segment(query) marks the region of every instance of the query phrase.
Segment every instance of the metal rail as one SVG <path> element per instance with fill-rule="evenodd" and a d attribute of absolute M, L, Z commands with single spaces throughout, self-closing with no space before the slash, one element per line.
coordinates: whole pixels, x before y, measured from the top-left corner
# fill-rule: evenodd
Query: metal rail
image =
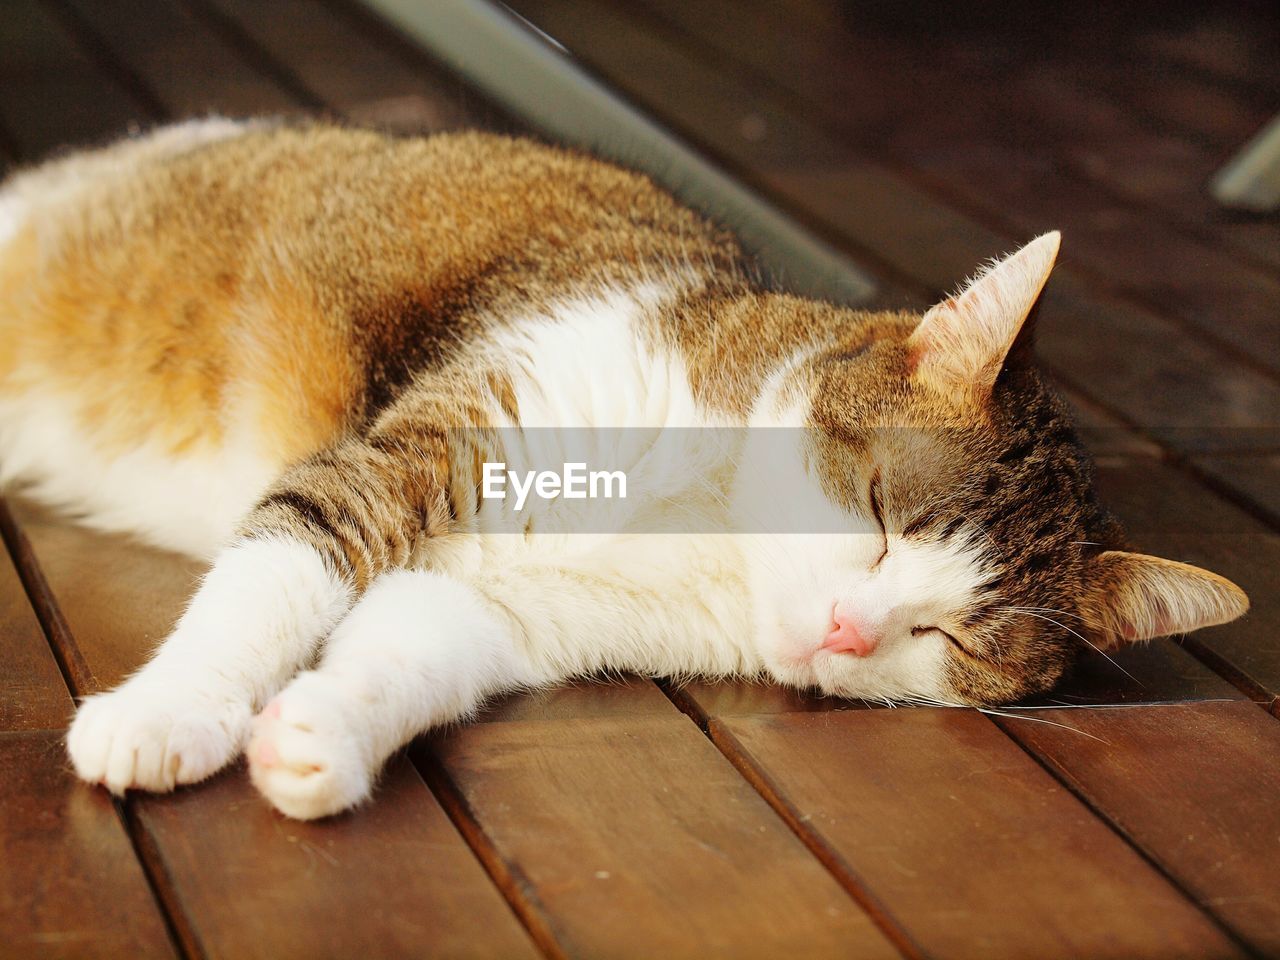
<path fill-rule="evenodd" d="M 771 282 L 789 291 L 851 305 L 866 303 L 875 292 L 875 283 L 844 256 L 732 179 L 593 76 L 562 45 L 508 9 L 483 0 L 360 0 L 422 47 L 551 139 L 577 146 L 645 172 L 694 207 L 732 228 L 765 270 Z"/>

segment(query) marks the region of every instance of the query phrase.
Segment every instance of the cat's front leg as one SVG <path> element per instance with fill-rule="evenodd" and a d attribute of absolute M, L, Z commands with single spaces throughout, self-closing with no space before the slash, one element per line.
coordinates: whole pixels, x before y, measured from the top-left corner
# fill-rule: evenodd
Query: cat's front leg
<path fill-rule="evenodd" d="M 313 546 L 286 536 L 247 539 L 222 552 L 173 632 L 146 666 L 115 690 L 88 698 L 80 707 L 68 736 L 68 748 L 77 774 L 87 781 L 104 784 L 117 794 L 132 788 L 163 791 L 210 776 L 239 754 L 246 740 L 252 713 L 296 672 L 351 604 L 351 590 Z"/>
<path fill-rule="evenodd" d="M 308 659 L 367 583 L 407 558 L 416 534 L 443 523 L 442 495 L 412 468 L 431 470 L 437 452 L 404 443 L 388 445 L 394 453 L 355 440 L 320 452 L 289 469 L 245 520 L 238 543 L 222 553 L 173 633 L 150 663 L 117 690 L 88 699 L 79 710 L 67 742 L 78 775 L 118 792 L 133 788 L 161 791 L 205 778 L 233 759 L 242 748 L 252 712 L 275 693 Z"/>
<path fill-rule="evenodd" d="M 468 715 L 487 696 L 558 679 L 540 674 L 523 652 L 515 622 L 465 583 L 441 574 L 422 571 L 397 571 L 382 576 L 333 633 L 318 669 L 302 673 L 268 705 L 255 721 L 253 738 L 247 751 L 253 782 L 275 807 L 292 818 L 310 819 L 339 812 L 365 799 L 385 759 L 420 731 Z"/>

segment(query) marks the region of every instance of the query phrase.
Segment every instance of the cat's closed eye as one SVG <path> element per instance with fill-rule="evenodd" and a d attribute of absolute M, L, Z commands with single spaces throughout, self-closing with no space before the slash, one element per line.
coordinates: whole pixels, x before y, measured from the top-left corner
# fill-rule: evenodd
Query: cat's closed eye
<path fill-rule="evenodd" d="M 941 636 L 957 649 L 968 656 L 976 656 L 973 651 L 952 634 L 938 627 L 934 626 L 917 625 L 911 629 L 912 636 L 921 636 L 931 633 L 935 633 Z"/>
<path fill-rule="evenodd" d="M 884 521 L 881 497 L 881 474 L 878 467 L 872 478 L 869 489 L 869 500 L 873 517 L 878 525 L 883 541 L 883 547 L 881 553 L 872 565 L 871 570 L 877 568 L 888 555 L 890 547 L 887 528 Z"/>

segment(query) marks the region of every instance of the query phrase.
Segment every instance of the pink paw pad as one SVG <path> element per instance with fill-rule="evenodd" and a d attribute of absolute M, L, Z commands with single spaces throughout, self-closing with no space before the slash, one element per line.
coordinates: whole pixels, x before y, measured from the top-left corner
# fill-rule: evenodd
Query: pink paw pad
<path fill-rule="evenodd" d="M 279 765 L 280 758 L 275 746 L 268 741 L 262 741 L 258 741 L 254 748 L 254 753 L 253 758 L 255 762 L 264 767 L 273 767 Z"/>
<path fill-rule="evenodd" d="M 263 716 L 274 719 L 279 718 L 281 714 L 281 705 L 278 698 L 272 700 L 262 711 Z"/>

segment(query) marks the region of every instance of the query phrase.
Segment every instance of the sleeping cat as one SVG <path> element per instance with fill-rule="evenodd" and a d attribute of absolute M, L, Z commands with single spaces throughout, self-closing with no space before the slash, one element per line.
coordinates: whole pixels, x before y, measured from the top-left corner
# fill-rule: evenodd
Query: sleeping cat
<path fill-rule="evenodd" d="M 16 174 L 0 190 L 0 481 L 103 527 L 215 560 L 188 609 L 149 663 L 116 690 L 85 699 L 68 734 L 76 773 L 111 789 L 165 791 L 207 777 L 246 751 L 253 782 L 282 813 L 305 819 L 336 813 L 366 798 L 382 761 L 421 730 L 466 716 L 491 695 L 611 670 L 659 676 L 758 676 L 853 698 L 999 704 L 1050 688 L 1086 644 L 1105 647 L 1228 621 L 1244 613 L 1248 600 L 1231 582 L 1191 566 L 1129 552 L 1092 493 L 1090 468 L 1064 411 L 1032 364 L 1023 327 L 1054 264 L 1058 234 L 1038 238 L 923 315 L 849 310 L 757 288 L 735 240 L 641 176 L 588 157 L 516 139 L 473 133 L 402 139 L 320 124 L 300 126 L 212 119 L 178 125 Z M 609 448 L 610 469 L 642 479 L 587 522 L 564 497 L 492 497 L 501 466 L 529 462 L 535 445 L 554 460 L 563 431 L 586 432 L 588 455 Z M 659 435 L 682 438 L 659 459 Z"/>

